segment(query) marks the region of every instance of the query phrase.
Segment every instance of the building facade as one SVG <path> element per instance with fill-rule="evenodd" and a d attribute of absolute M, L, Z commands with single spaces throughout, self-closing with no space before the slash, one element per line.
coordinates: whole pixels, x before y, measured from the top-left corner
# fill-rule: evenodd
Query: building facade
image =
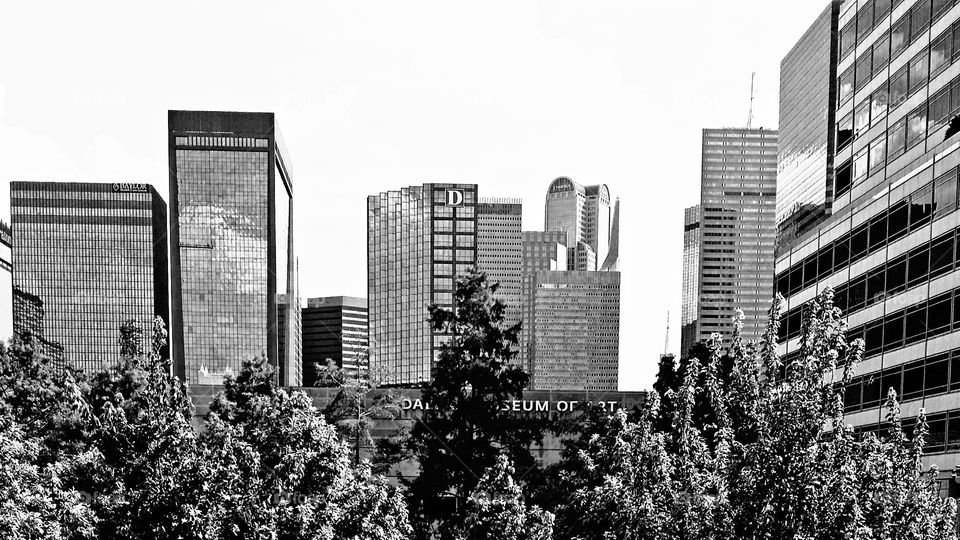
<path fill-rule="evenodd" d="M 335 383 L 326 372 L 328 361 L 340 369 L 343 376 L 351 378 L 368 378 L 367 350 L 368 344 L 368 311 L 366 299 L 346 296 L 310 298 L 302 311 L 303 330 L 304 386 L 327 386 Z"/>
<path fill-rule="evenodd" d="M 201 371 L 205 373 L 205 381 L 215 381 L 228 372 L 238 372 L 242 362 L 263 355 L 286 378 L 279 383 L 287 386 L 300 384 L 295 375 L 300 372 L 298 320 L 300 316 L 293 242 L 293 208 L 290 163 L 272 113 L 169 111 L 170 228 L 173 323 L 172 340 L 177 374 L 191 384 L 198 384 Z M 277 300 L 283 295 L 294 300 L 283 304 Z M 282 332 L 287 341 L 282 347 L 278 340 Z"/>
<path fill-rule="evenodd" d="M 518 360 L 528 373 L 532 375 L 534 354 L 533 347 L 533 330 L 534 298 L 532 294 L 535 288 L 537 271 L 564 271 L 567 267 L 567 258 L 566 233 L 562 231 L 523 231 L 521 235 L 522 254 L 521 269 L 521 314 L 522 326 L 520 335 Z"/>
<path fill-rule="evenodd" d="M 13 303 L 12 248 L 12 231 L 8 223 L 0 221 L 0 307 L 0 340 L 5 340 L 13 335 L 13 314 L 12 309 Z"/>
<path fill-rule="evenodd" d="M 101 369 L 119 360 L 118 342 L 120 326 L 130 319 L 139 322 L 148 341 L 152 330 L 155 315 L 169 321 L 166 206 L 153 187 L 146 184 L 102 183 L 11 182 L 11 207 L 12 227 L 16 234 L 13 252 L 14 326 L 17 330 L 29 329 L 43 338 L 53 350 L 62 347 L 63 360 L 74 367 L 89 371 Z"/>
<path fill-rule="evenodd" d="M 788 359 L 799 352 L 803 305 L 828 287 L 834 290 L 835 304 L 845 312 L 849 339 L 865 339 L 865 357 L 843 395 L 847 422 L 864 431 L 882 431 L 885 422 L 882 403 L 891 387 L 898 392 L 907 429 L 923 408 L 929 425 L 924 466 L 936 464 L 948 477 L 960 454 L 960 359 L 960 267 L 958 263 L 960 223 L 957 201 L 960 140 L 956 135 L 960 114 L 960 6 L 944 0 L 860 1 L 847 0 L 839 13 L 839 42 L 835 132 L 835 166 L 831 217 L 780 251 L 776 264 L 776 288 L 787 300 L 781 321 L 779 349 Z"/>
<path fill-rule="evenodd" d="M 705 341 L 714 333 L 720 333 L 727 344 L 732 336 L 734 311 L 740 308 L 744 315 L 742 336 L 746 339 L 754 339 L 760 336 L 765 326 L 773 285 L 774 247 L 776 233 L 775 218 L 776 187 L 777 131 L 764 129 L 724 128 L 703 130 L 701 194 L 701 244 L 695 341 Z"/>
<path fill-rule="evenodd" d="M 505 198 L 481 198 L 477 206 L 477 265 L 479 270 L 486 273 L 490 282 L 499 284 L 495 297 L 506 304 L 505 323 L 509 327 L 521 321 L 521 277 L 522 255 L 521 237 L 522 227 L 522 204 L 519 199 Z"/>
<path fill-rule="evenodd" d="M 834 0 L 828 5 L 781 62 L 776 214 L 779 247 L 788 244 L 829 216 L 832 210 L 833 194 L 833 170 L 834 164 L 837 85 L 837 59 L 839 44 L 839 13 L 842 0 Z"/>
<path fill-rule="evenodd" d="M 616 391 L 618 387 L 619 351 L 620 272 L 540 271 L 535 274 L 531 301 L 532 305 L 531 332 L 533 355 L 531 374 L 533 390 L 567 390 Z"/>
<path fill-rule="evenodd" d="M 701 246 L 701 208 L 699 204 L 685 209 L 684 214 L 682 285 L 681 323 L 681 356 L 687 355 L 697 338 L 697 324 L 699 289 L 699 262 Z"/>
<path fill-rule="evenodd" d="M 433 364 L 439 353 L 439 349 L 449 336 L 433 330 L 428 321 L 428 306 L 436 305 L 452 309 L 457 276 L 467 274 L 477 263 L 477 186 L 473 184 L 449 184 L 430 183 L 368 196 L 368 237 L 369 362 L 371 370 L 380 373 L 385 385 L 416 385 L 431 379 Z"/>
<path fill-rule="evenodd" d="M 613 217 L 610 192 L 606 185 L 583 186 L 566 177 L 559 177 L 550 184 L 545 200 L 545 231 L 563 231 L 567 237 L 565 243 L 569 251 L 568 258 L 568 270 L 596 271 L 604 264 L 609 254 L 611 243 L 618 243 L 618 239 L 613 239 Z"/>

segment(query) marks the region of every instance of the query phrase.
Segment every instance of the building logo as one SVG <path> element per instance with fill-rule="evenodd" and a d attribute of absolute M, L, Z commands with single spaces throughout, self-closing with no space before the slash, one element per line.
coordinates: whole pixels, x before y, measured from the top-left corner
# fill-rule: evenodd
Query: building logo
<path fill-rule="evenodd" d="M 141 192 L 145 193 L 149 191 L 147 184 L 141 183 L 113 183 L 113 192 Z"/>
<path fill-rule="evenodd" d="M 446 192 L 445 202 L 445 206 L 450 207 L 459 207 L 463 205 L 464 199 L 464 191 L 461 189 L 447 189 Z"/>

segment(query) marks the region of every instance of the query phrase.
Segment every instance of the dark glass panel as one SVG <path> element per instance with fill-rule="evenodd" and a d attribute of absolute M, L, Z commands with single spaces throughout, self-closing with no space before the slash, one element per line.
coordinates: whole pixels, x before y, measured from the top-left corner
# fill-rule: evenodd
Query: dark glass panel
<path fill-rule="evenodd" d="M 923 141 L 926 136 L 927 126 L 927 111 L 926 104 L 922 104 L 911 112 L 907 117 L 906 147 L 909 148 Z"/>
<path fill-rule="evenodd" d="M 938 216 L 947 214 L 956 208 L 957 198 L 957 186 L 958 178 L 956 169 L 953 169 L 936 180 L 934 193 L 935 197 L 935 204 L 934 211 Z"/>
<path fill-rule="evenodd" d="M 911 230 L 915 230 L 919 227 L 925 225 L 929 222 L 932 215 L 933 205 L 933 200 L 932 185 L 929 185 L 916 191 L 910 198 L 910 220 Z"/>
<path fill-rule="evenodd" d="M 892 25 L 890 42 L 891 40 L 891 58 L 895 58 L 897 54 L 903 51 L 909 43 L 909 32 L 910 18 L 908 13 Z"/>
<path fill-rule="evenodd" d="M 930 279 L 940 276 L 952 270 L 954 258 L 953 250 L 954 248 L 954 242 L 953 233 L 949 233 L 946 237 L 941 237 L 932 243 L 930 249 Z"/>
<path fill-rule="evenodd" d="M 896 294 L 905 290 L 907 281 L 906 278 L 906 256 L 900 256 L 887 264 L 886 279 L 886 287 L 888 294 Z"/>
<path fill-rule="evenodd" d="M 885 276 L 884 267 L 879 268 L 871 271 L 867 274 L 867 299 L 866 304 L 869 305 L 882 301 L 885 296 Z"/>
<path fill-rule="evenodd" d="M 913 399 L 922 396 L 924 389 L 923 385 L 924 379 L 924 369 L 922 360 L 919 364 L 913 363 L 905 367 L 903 374 L 903 392 L 902 396 L 904 400 Z"/>
<path fill-rule="evenodd" d="M 842 58 L 846 56 L 854 50 L 856 39 L 856 20 L 850 20 L 841 31 L 840 38 L 840 57 Z"/>
<path fill-rule="evenodd" d="M 924 395 L 930 395 L 945 392 L 948 386 L 948 354 L 934 356 L 927 359 L 924 377 Z"/>
<path fill-rule="evenodd" d="M 845 235 L 833 243 L 833 257 L 834 265 L 838 268 L 846 265 L 849 260 L 849 237 Z"/>
<path fill-rule="evenodd" d="M 911 94 L 927 84 L 929 72 L 929 58 L 928 51 L 924 50 L 918 54 L 910 61 L 909 68 L 910 72 L 909 79 L 909 93 Z"/>
<path fill-rule="evenodd" d="M 904 316 L 902 312 L 901 312 L 885 318 L 883 328 L 883 346 L 884 350 L 891 350 L 903 346 L 904 330 Z"/>
<path fill-rule="evenodd" d="M 950 103 L 950 95 L 949 88 L 944 88 L 929 100 L 929 123 L 932 130 L 949 120 L 951 112 Z"/>
<path fill-rule="evenodd" d="M 931 415 L 927 418 L 928 431 L 924 447 L 924 451 L 929 452 L 941 452 L 945 450 L 946 442 L 946 413 Z"/>
<path fill-rule="evenodd" d="M 889 240 L 892 242 L 902 237 L 907 234 L 909 227 L 909 206 L 905 200 L 901 200 L 894 204 L 889 211 L 888 227 L 889 229 Z"/>
<path fill-rule="evenodd" d="M 929 301 L 927 321 L 928 338 L 949 331 L 951 322 L 951 308 L 952 304 L 950 294 L 940 296 Z"/>
<path fill-rule="evenodd" d="M 851 162 L 848 161 L 844 163 L 837 169 L 835 177 L 835 196 L 839 197 L 849 191 L 852 184 L 852 175 Z"/>
<path fill-rule="evenodd" d="M 918 38 L 922 32 L 928 28 L 930 20 L 930 0 L 922 0 L 917 3 L 911 11 L 911 41 Z"/>
<path fill-rule="evenodd" d="M 843 104 L 853 96 L 854 86 L 854 66 L 851 66 L 838 77 L 838 96 L 839 104 Z"/>
<path fill-rule="evenodd" d="M 864 307 L 866 299 L 866 278 L 861 276 L 861 277 L 851 281 L 848 287 L 848 295 L 849 311 L 853 311 L 858 310 Z"/>
<path fill-rule="evenodd" d="M 864 408 L 875 406 L 881 401 L 880 380 L 879 374 L 866 375 L 862 384 L 862 401 Z"/>
<path fill-rule="evenodd" d="M 803 260 L 804 275 L 803 286 L 807 287 L 817 282 L 817 255 L 814 253 Z"/>
<path fill-rule="evenodd" d="M 851 112 L 841 119 L 837 128 L 837 146 L 838 150 L 845 148 L 853 139 L 853 114 Z"/>
<path fill-rule="evenodd" d="M 832 273 L 833 265 L 833 251 L 829 245 L 825 248 L 821 248 L 817 256 L 818 260 L 817 268 L 818 279 L 822 279 L 828 276 Z"/>
<path fill-rule="evenodd" d="M 887 217 L 885 213 L 873 217 L 869 222 L 869 251 L 872 252 L 885 245 L 887 238 Z"/>
<path fill-rule="evenodd" d="M 930 75 L 932 79 L 944 69 L 950 65 L 952 54 L 952 37 L 950 32 L 946 32 L 932 43 L 930 47 Z"/>
<path fill-rule="evenodd" d="M 868 247 L 868 231 L 867 224 L 863 224 L 851 232 L 851 243 L 850 247 L 851 255 L 851 263 L 856 261 L 866 255 Z"/>
<path fill-rule="evenodd" d="M 902 382 L 902 373 L 900 367 L 883 370 L 881 380 L 882 380 L 881 389 L 881 399 L 886 399 L 892 387 L 899 397 L 902 395 L 902 390 L 901 386 Z"/>
<path fill-rule="evenodd" d="M 905 101 L 909 94 L 909 66 L 904 66 L 893 75 L 890 79 L 889 94 L 890 92 L 890 106 L 894 107 Z M 850 91 L 852 94 L 852 85 Z"/>
<path fill-rule="evenodd" d="M 844 407 L 847 412 L 858 410 L 861 403 L 861 385 L 859 380 L 850 383 L 844 390 Z"/>
<path fill-rule="evenodd" d="M 912 287 L 927 280 L 929 272 L 929 251 L 927 246 L 923 245 L 913 249 L 909 252 L 908 259 L 908 286 Z"/>
<path fill-rule="evenodd" d="M 926 305 L 909 308 L 906 313 L 905 322 L 906 329 L 905 340 L 906 345 L 921 341 L 925 338 L 926 326 Z"/>
<path fill-rule="evenodd" d="M 883 345 L 883 323 L 881 319 L 877 321 L 874 321 L 866 325 L 864 338 L 865 340 L 865 354 L 868 356 L 881 352 Z"/>

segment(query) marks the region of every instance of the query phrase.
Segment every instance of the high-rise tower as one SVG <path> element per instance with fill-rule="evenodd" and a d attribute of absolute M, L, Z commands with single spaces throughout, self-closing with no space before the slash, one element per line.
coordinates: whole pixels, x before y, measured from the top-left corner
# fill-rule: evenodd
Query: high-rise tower
<path fill-rule="evenodd" d="M 545 208 L 545 230 L 550 231 L 561 231 L 567 234 L 566 243 L 568 250 L 568 270 L 594 271 L 600 269 L 609 254 L 611 243 L 616 243 L 619 239 L 612 238 L 613 226 L 610 191 L 606 185 L 583 186 L 566 177 L 559 177 L 550 184 L 546 197 Z"/>
<path fill-rule="evenodd" d="M 178 375 L 198 384 L 202 370 L 205 382 L 216 382 L 227 371 L 237 372 L 243 361 L 264 354 L 283 376 L 282 385 L 299 385 L 300 364 L 297 325 L 300 315 L 293 244 L 293 211 L 290 163 L 272 113 L 169 111 L 170 222 L 174 357 Z M 289 341 L 281 347 L 277 340 L 281 333 Z M 285 295 L 290 301 L 278 302 L 279 295 Z M 288 326 L 280 331 L 278 320 Z"/>

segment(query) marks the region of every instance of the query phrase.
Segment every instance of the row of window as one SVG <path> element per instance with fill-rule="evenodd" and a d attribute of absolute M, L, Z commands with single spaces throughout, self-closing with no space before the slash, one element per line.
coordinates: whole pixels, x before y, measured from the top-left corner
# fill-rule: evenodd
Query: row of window
<path fill-rule="evenodd" d="M 883 248 L 888 244 L 928 224 L 934 216 L 939 217 L 957 208 L 958 186 L 958 172 L 955 168 L 938 177 L 935 181 L 920 188 L 908 196 L 836 240 L 824 246 L 788 269 L 778 274 L 776 278 L 777 291 L 787 297 L 792 296 L 809 286 Z"/>
<path fill-rule="evenodd" d="M 927 423 L 928 431 L 924 447 L 924 453 L 953 452 L 960 450 L 960 410 L 953 410 L 927 416 Z M 875 424 L 860 426 L 855 430 L 859 433 L 872 433 L 881 438 L 887 437 L 890 428 L 889 424 L 885 422 L 881 424 Z M 901 427 L 904 434 L 908 439 L 912 439 L 916 423 L 916 418 L 901 419 Z"/>
<path fill-rule="evenodd" d="M 893 75 L 837 123 L 837 147 L 838 151 L 848 147 L 850 143 L 884 118 L 889 110 L 898 106 L 938 75 L 960 56 L 960 22 L 928 48 L 922 51 Z M 955 79 L 933 98 L 929 99 L 931 116 L 935 117 L 930 124 L 942 121 L 960 106 L 960 100 L 956 95 L 956 86 L 960 80 Z M 920 117 L 926 118 L 927 104 L 923 104 L 913 111 L 917 123 Z M 909 126 L 917 133 L 913 140 L 917 141 L 924 127 L 918 123 Z M 951 96 L 950 85 L 954 86 L 954 94 Z M 903 145 L 891 144 L 895 148 Z M 953 101 L 951 109 L 951 97 Z"/>
<path fill-rule="evenodd" d="M 957 256 L 960 252 L 956 247 L 956 230 L 915 248 L 908 253 L 895 258 L 837 288 L 834 299 L 836 306 L 848 314 L 882 301 L 886 298 L 950 272 L 957 266 Z M 782 319 L 779 331 L 781 340 L 790 339 L 800 334 L 802 327 L 802 318 L 803 306 L 798 306 L 787 313 Z"/>
<path fill-rule="evenodd" d="M 874 0 L 865 3 L 859 10 L 856 17 L 849 22 L 841 29 L 840 38 L 840 58 L 844 58 L 854 50 L 856 43 L 863 40 L 876 26 L 882 22 L 892 9 L 898 6 L 903 0 Z M 918 38 L 928 27 L 955 4 L 957 0 L 919 0 L 914 7 L 898 20 L 891 25 L 890 39 L 907 43 Z"/>
<path fill-rule="evenodd" d="M 896 391 L 899 399 L 903 401 L 932 396 L 952 391 L 960 390 L 960 349 L 949 351 L 866 375 L 854 378 L 844 389 L 844 407 L 846 412 L 854 412 L 879 406 L 885 400 L 890 387 Z"/>
<path fill-rule="evenodd" d="M 948 333 L 952 330 L 960 330 L 960 295 L 955 296 L 953 290 L 930 299 L 889 314 L 861 326 L 848 330 L 847 334 L 848 342 L 861 338 L 865 340 L 865 356 L 871 356 L 890 351 Z"/>

